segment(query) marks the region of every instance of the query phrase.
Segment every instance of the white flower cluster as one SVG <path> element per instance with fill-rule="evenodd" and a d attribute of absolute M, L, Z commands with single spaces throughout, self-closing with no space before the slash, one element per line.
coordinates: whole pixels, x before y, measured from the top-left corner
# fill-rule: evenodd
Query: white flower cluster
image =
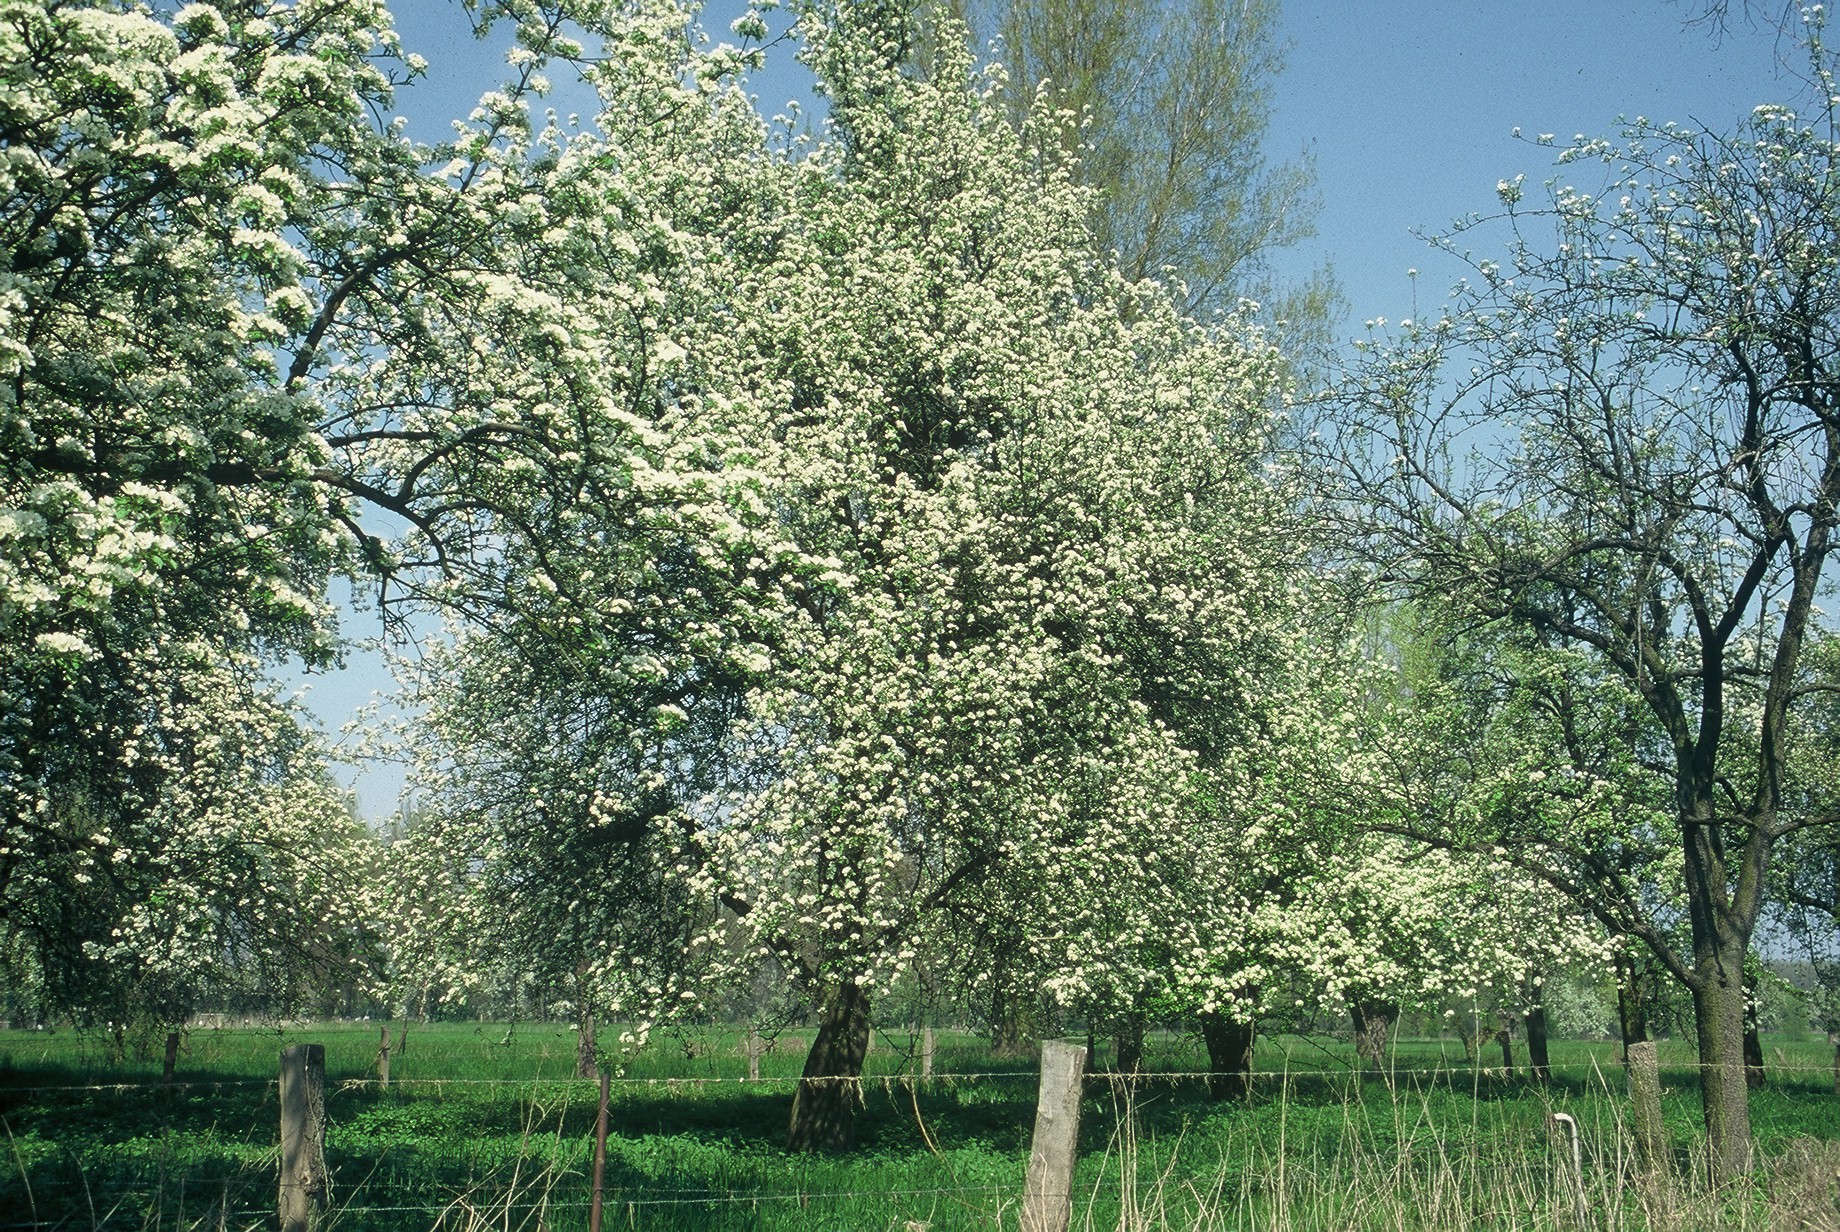
<path fill-rule="evenodd" d="M 1260 1011 L 1287 989 L 1334 1005 L 1362 974 L 1391 988 L 1515 979 L 1528 960 L 1505 956 L 1525 917 L 1430 919 L 1499 871 L 1455 859 L 1410 863 L 1399 846 L 1337 845 L 1312 799 L 1357 759 L 1359 693 L 1308 576 L 1294 482 L 1271 448 L 1280 367 L 1260 335 L 1236 317 L 1197 328 L 1153 284 L 1127 285 L 1091 245 L 1082 191 L 1028 159 L 974 64 L 953 57 L 916 79 L 879 58 L 874 27 L 805 19 L 806 51 L 832 100 L 827 141 L 808 147 L 770 129 L 736 91 L 709 91 L 668 24 L 630 27 L 594 72 L 603 103 L 598 132 L 559 146 L 558 191 L 528 208 L 548 254 L 585 273 L 535 294 L 510 277 L 479 287 L 503 326 L 456 342 L 444 381 L 496 387 L 532 421 L 593 423 L 566 508 L 535 464 L 501 469 L 483 535 L 504 546 L 496 570 L 453 591 L 501 614 L 421 673 L 423 779 L 432 812 L 400 848 L 404 984 L 462 995 L 507 963 L 537 970 L 644 1024 L 706 1009 L 766 967 L 817 995 L 845 986 L 873 994 L 958 963 L 967 982 L 1011 983 L 1094 1013 L 1147 1004 Z"/>

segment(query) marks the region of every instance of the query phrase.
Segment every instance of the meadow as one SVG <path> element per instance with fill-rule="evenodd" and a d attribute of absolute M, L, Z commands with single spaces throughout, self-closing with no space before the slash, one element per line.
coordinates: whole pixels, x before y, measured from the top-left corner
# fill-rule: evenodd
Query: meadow
<path fill-rule="evenodd" d="M 1282 1035 L 1262 1038 L 1254 1093 L 1244 1102 L 1212 1103 L 1194 1073 L 1205 1061 L 1196 1040 L 1165 1032 L 1150 1041 L 1147 1075 L 1129 1083 L 1095 1074 L 1084 1102 L 1074 1227 L 1179 1232 L 1213 1229 L 1797 1229 L 1840 1232 L 1840 1098 L 1833 1095 L 1829 1046 L 1814 1040 L 1767 1040 L 1771 1079 L 1752 1099 L 1761 1164 L 1754 1183 L 1710 1193 L 1694 1179 L 1700 1101 L 1688 1043 L 1663 1042 L 1664 1113 L 1676 1157 L 1670 1176 L 1638 1179 L 1622 1125 L 1622 1073 L 1613 1043 L 1554 1043 L 1554 1080 L 1545 1086 L 1468 1061 L 1454 1041 L 1400 1041 L 1385 1072 L 1360 1072 L 1345 1041 Z M 325 1044 L 333 1228 L 421 1232 L 431 1229 L 585 1229 L 597 1088 L 573 1077 L 575 1033 L 556 1024 L 412 1024 L 384 1089 L 375 1080 L 375 1023 L 191 1030 L 170 1087 L 161 1086 L 161 1056 L 111 1058 L 105 1039 L 72 1031 L 0 1032 L 0 1108 L 10 1157 L 0 1179 L 0 1228 L 236 1230 L 273 1225 L 278 1110 L 274 1075 L 279 1048 L 298 1041 Z M 1029 1060 L 998 1057 L 975 1035 L 941 1032 L 934 1079 L 918 1082 L 911 1035 L 879 1036 L 864 1084 L 859 1151 L 844 1157 L 789 1156 L 781 1147 L 791 1092 L 809 1035 L 788 1030 L 761 1059 L 761 1081 L 749 1083 L 740 1036 L 712 1028 L 658 1039 L 613 1082 L 605 1202 L 607 1228 L 933 1232 L 1014 1227 L 1029 1143 L 1037 1078 Z M 1548 1114 L 1568 1112 L 1580 1127 L 1578 1166 L 1567 1134 Z"/>

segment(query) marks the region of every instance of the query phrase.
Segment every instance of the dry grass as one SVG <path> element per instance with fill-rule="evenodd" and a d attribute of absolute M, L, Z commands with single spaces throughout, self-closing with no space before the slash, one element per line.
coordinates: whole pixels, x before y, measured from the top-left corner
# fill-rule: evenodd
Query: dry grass
<path fill-rule="evenodd" d="M 1564 1119 L 1548 1120 L 1546 1139 L 1512 1145 L 1484 1126 L 1453 1129 L 1434 1115 L 1428 1103 L 1394 1095 L 1395 1139 L 1378 1143 L 1346 1114 L 1336 1151 L 1299 1153 L 1286 1142 L 1249 1134 L 1208 1144 L 1220 1153 L 1220 1166 L 1197 1174 L 1182 1143 L 1158 1145 L 1140 1140 L 1134 1110 L 1122 1106 L 1111 1147 L 1117 1165 L 1105 1173 L 1112 1185 L 1095 1185 L 1076 1202 L 1075 1228 L 1087 1232 L 1484 1232 L 1840 1232 L 1840 1142 L 1804 1138 L 1792 1143 L 1743 1181 L 1715 1189 L 1706 1184 L 1704 1163 L 1681 1154 L 1666 1170 L 1644 1173 L 1619 1115 L 1590 1125 L 1576 1155 Z"/>

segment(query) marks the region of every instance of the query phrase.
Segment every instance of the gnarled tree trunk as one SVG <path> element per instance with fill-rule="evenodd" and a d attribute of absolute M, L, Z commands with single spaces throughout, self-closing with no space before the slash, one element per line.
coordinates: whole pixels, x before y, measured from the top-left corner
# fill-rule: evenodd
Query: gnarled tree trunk
<path fill-rule="evenodd" d="M 1209 1058 L 1208 1086 L 1211 1099 L 1220 1100 L 1243 1098 L 1250 1093 L 1256 1029 L 1252 1021 L 1229 1016 L 1220 1010 L 1200 1014 L 1200 1023 Z"/>
<path fill-rule="evenodd" d="M 825 996 L 820 1024 L 794 1095 L 788 1134 L 788 1148 L 797 1151 L 846 1151 L 854 1145 L 854 1117 L 860 1098 L 860 1080 L 867 1051 L 870 1029 L 870 994 L 852 982 L 834 985 Z"/>
<path fill-rule="evenodd" d="M 1034 1016 L 1030 1006 L 1004 987 L 998 978 L 992 993 L 990 1017 L 990 1035 L 993 1054 L 999 1057 L 1023 1057 L 1031 1052 L 1034 1033 Z"/>
<path fill-rule="evenodd" d="M 1357 1055 L 1378 1070 L 1384 1069 L 1383 1061 L 1393 1024 L 1398 1014 L 1398 1005 L 1390 1001 L 1376 998 L 1356 998 L 1350 1006 Z"/>

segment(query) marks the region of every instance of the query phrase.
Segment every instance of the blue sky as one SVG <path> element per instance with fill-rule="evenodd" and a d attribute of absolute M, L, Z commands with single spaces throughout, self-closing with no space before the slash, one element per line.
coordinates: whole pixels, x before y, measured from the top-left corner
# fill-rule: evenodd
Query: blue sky
<path fill-rule="evenodd" d="M 1576 133 L 1615 135 L 1621 115 L 1728 130 L 1760 103 L 1794 98 L 1796 83 L 1779 73 L 1776 33 L 1737 26 L 1720 42 L 1707 29 L 1683 24 L 1698 6 L 1659 0 L 1389 0 L 1289 0 L 1283 24 L 1291 45 L 1288 70 L 1276 84 L 1267 150 L 1274 159 L 1311 151 L 1322 199 L 1317 238 L 1285 258 L 1299 270 L 1328 259 L 1344 288 L 1352 328 L 1374 315 L 1393 319 L 1435 306 L 1458 273 L 1413 237 L 1414 229 L 1436 231 L 1467 212 L 1496 209 L 1495 183 L 1525 173 L 1529 192 L 1554 174 L 1554 151 L 1529 144 L 1537 133 L 1554 133 L 1562 146 Z M 1407 269 L 1417 267 L 1420 305 L 1415 311 Z"/>
<path fill-rule="evenodd" d="M 1437 231 L 1462 214 L 1496 208 L 1496 181 L 1524 173 L 1530 194 L 1553 173 L 1554 150 L 1530 144 L 1538 133 L 1614 135 L 1621 115 L 1729 130 L 1761 102 L 1792 100 L 1799 91 L 1778 62 L 1793 46 L 1739 21 L 1723 40 L 1685 22 L 1698 5 L 1655 0 L 1288 0 L 1283 19 L 1290 66 L 1274 86 L 1267 154 L 1278 161 L 1306 151 L 1314 158 L 1322 205 L 1316 238 L 1280 258 L 1280 269 L 1302 273 L 1329 262 L 1348 301 L 1342 335 L 1353 335 L 1368 318 L 1413 316 L 1435 308 L 1460 271 L 1413 236 L 1413 231 Z M 460 5 L 449 0 L 405 0 L 393 7 L 405 46 L 430 60 L 430 76 L 398 100 L 418 136 L 436 140 L 494 80 L 498 50 L 471 37 Z M 345 671 L 310 678 L 309 707 L 333 733 L 368 699 L 391 689 L 381 655 L 363 650 L 349 655 Z M 355 776 L 361 813 L 373 819 L 393 812 L 402 776 L 391 767 L 372 767 Z M 755 87 L 769 115 L 802 88 L 796 66 L 772 65 Z M 721 38 L 739 3 L 711 4 L 709 27 Z M 352 614 L 345 627 L 356 638 L 375 632 L 362 614 Z M 585 105 L 565 94 L 557 98 L 559 111 Z"/>

